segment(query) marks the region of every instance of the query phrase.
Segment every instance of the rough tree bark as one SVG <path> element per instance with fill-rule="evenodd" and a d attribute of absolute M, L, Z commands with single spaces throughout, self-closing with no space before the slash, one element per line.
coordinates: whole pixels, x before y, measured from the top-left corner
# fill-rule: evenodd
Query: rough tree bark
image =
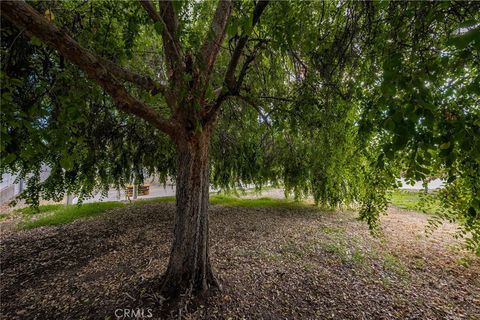
<path fill-rule="evenodd" d="M 165 275 L 162 293 L 170 297 L 182 294 L 196 294 L 203 293 L 212 288 L 218 288 L 219 284 L 213 272 L 209 258 L 208 231 L 209 179 L 209 167 L 208 158 L 211 130 L 210 127 L 189 137 L 182 136 L 176 140 L 177 158 L 176 207 L 174 237 L 169 264 Z"/>

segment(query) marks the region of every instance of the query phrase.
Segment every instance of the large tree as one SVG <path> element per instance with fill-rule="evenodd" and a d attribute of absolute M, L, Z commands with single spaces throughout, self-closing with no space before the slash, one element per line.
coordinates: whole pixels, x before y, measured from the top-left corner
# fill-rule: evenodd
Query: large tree
<path fill-rule="evenodd" d="M 187 292 L 200 293 L 218 285 L 210 263 L 208 240 L 208 206 L 210 181 L 224 189 L 244 183 L 280 182 L 297 197 L 312 193 L 317 204 L 333 206 L 350 203 L 362 203 L 361 216 L 373 226 L 386 203 L 385 191 L 395 186 L 395 177 L 403 173 L 408 179 L 424 179 L 431 171 L 448 176 L 451 188 L 463 188 L 465 194 L 452 200 L 451 191 L 444 199 L 463 206 L 455 212 L 469 231 L 480 230 L 478 105 L 478 5 L 474 3 L 445 3 L 275 2 L 198 2 L 141 0 L 137 2 L 94 1 L 35 2 L 1 1 L 2 28 L 2 171 L 9 170 L 28 178 L 28 186 L 23 196 L 37 204 L 39 197 L 58 199 L 67 191 L 87 198 L 95 188 L 120 187 L 133 179 L 141 180 L 146 171 L 162 178 L 176 177 L 176 211 L 173 245 L 163 285 L 164 294 L 173 296 Z M 53 172 L 46 181 L 39 181 L 40 164 L 48 164 Z M 473 245 L 478 247 L 479 234 L 474 232 Z"/>
<path fill-rule="evenodd" d="M 211 86 L 211 75 L 226 34 L 226 27 L 233 8 L 232 1 L 219 1 L 203 42 L 196 52 L 186 51 L 180 42 L 178 17 L 173 2 L 163 1 L 159 2 L 159 9 L 152 1 L 146 0 L 139 2 L 162 35 L 164 59 L 168 79 L 165 84 L 143 75 L 132 72 L 94 53 L 81 45 L 66 32 L 51 22 L 54 13 L 49 11 L 49 15 L 41 14 L 24 1 L 10 1 L 2 2 L 2 14 L 20 29 L 58 50 L 60 54 L 84 71 L 88 78 L 99 84 L 111 97 L 119 110 L 132 114 L 145 120 L 170 137 L 175 145 L 177 157 L 175 230 L 170 260 L 162 290 L 169 295 L 175 295 L 186 291 L 201 292 L 218 285 L 209 260 L 208 236 L 208 213 L 209 185 L 208 156 L 212 130 L 222 103 L 228 96 L 235 94 L 242 82 L 248 64 L 246 61 L 238 77 L 237 69 L 251 32 L 257 23 L 268 2 L 260 1 L 254 6 L 250 24 L 236 42 L 234 51 L 225 72 L 225 79 L 210 97 L 206 95 Z M 128 92 L 121 81 L 127 81 L 154 94 L 161 94 L 171 112 L 169 119 L 143 101 Z"/>

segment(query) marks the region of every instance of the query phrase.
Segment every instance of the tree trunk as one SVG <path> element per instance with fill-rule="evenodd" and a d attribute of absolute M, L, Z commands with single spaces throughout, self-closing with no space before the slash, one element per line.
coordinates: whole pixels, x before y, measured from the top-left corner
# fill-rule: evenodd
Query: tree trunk
<path fill-rule="evenodd" d="M 180 138 L 176 141 L 177 153 L 176 207 L 174 238 L 168 267 L 162 289 L 162 293 L 169 297 L 177 297 L 183 294 L 201 294 L 211 288 L 218 288 L 218 283 L 212 270 L 209 257 L 208 236 L 209 175 L 208 156 L 210 133 L 207 129 L 206 132 L 199 133 L 190 138 Z"/>

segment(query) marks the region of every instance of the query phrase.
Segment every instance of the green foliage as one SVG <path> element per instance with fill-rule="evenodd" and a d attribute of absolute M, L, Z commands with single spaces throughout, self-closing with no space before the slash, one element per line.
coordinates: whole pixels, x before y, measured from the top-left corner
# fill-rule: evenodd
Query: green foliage
<path fill-rule="evenodd" d="M 430 230 L 433 231 L 443 220 L 447 220 L 451 222 L 459 222 L 463 227 L 457 234 L 457 236 L 465 239 L 467 247 L 480 256 L 480 214 L 478 196 L 476 184 L 472 184 L 470 179 L 459 178 L 447 185 L 444 189 L 440 190 L 436 196 L 426 200 L 425 203 L 431 206 L 436 203 L 440 204 L 435 211 L 433 216 L 429 221 Z"/>
<path fill-rule="evenodd" d="M 362 123 L 364 133 L 373 134 L 381 143 L 380 157 L 389 159 L 393 167 L 399 168 L 408 181 L 426 181 L 431 177 L 444 177 L 447 181 L 446 190 L 462 188 L 465 197 L 454 199 L 455 205 L 448 198 L 447 191 L 439 193 L 433 201 L 441 202 L 441 211 L 447 210 L 450 214 L 440 214 L 443 218 L 455 216 L 465 226 L 464 233 L 474 232 L 471 239 L 476 238 L 474 230 L 479 218 L 474 205 L 479 198 L 480 164 L 478 157 L 480 124 L 478 65 L 478 33 L 479 11 L 478 3 L 460 5 L 440 3 L 411 3 L 407 6 L 400 8 L 398 3 L 391 2 L 386 18 L 389 23 L 377 26 L 384 30 L 383 41 L 371 49 L 374 61 L 381 69 L 371 66 L 372 75 L 382 73 L 382 77 L 366 81 L 362 92 L 367 108 L 363 110 Z"/>

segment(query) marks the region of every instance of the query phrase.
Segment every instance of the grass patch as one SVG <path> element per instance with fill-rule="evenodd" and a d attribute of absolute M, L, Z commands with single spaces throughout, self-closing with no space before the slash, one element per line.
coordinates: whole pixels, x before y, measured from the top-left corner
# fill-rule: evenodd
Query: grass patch
<path fill-rule="evenodd" d="M 16 211 L 22 213 L 22 214 L 31 215 L 49 212 L 57 210 L 65 206 L 61 204 L 50 204 L 48 205 L 42 205 L 40 206 L 36 209 L 32 207 L 26 207 L 21 209 L 17 209 Z"/>
<path fill-rule="evenodd" d="M 387 270 L 394 272 L 399 275 L 401 276 L 405 276 L 407 275 L 407 271 L 405 266 L 401 260 L 392 254 L 386 253 L 383 258 L 383 267 Z"/>
<path fill-rule="evenodd" d="M 76 220 L 98 216 L 111 209 L 131 205 L 142 205 L 154 203 L 173 202 L 175 201 L 175 197 L 157 197 L 159 198 L 143 199 L 127 203 L 116 201 L 89 203 L 82 204 L 81 206 L 73 205 L 68 206 L 60 204 L 46 205 L 39 206 L 38 210 L 28 207 L 16 210 L 28 216 L 32 216 L 38 214 L 43 214 L 37 219 L 32 219 L 33 217 L 18 225 L 19 229 L 30 229 L 45 226 L 53 226 L 71 223 Z"/>
<path fill-rule="evenodd" d="M 325 234 L 330 235 L 335 235 L 335 234 L 339 235 L 343 235 L 345 232 L 345 230 L 339 227 L 335 227 L 325 226 L 321 228 L 323 229 L 322 230 Z"/>
<path fill-rule="evenodd" d="M 286 243 L 279 248 L 279 253 L 284 256 L 291 258 L 297 258 L 302 259 L 305 255 L 305 250 L 293 240 L 288 240 Z"/>
<path fill-rule="evenodd" d="M 361 267 L 366 266 L 367 254 L 359 244 L 359 239 L 355 235 L 346 233 L 344 228 L 333 226 L 321 226 L 321 233 L 324 235 L 321 246 L 327 253 L 333 254 L 345 264 L 354 264 Z"/>
<path fill-rule="evenodd" d="M 352 257 L 351 255 L 351 260 L 355 263 L 360 265 L 364 264 L 366 258 L 364 253 L 359 249 L 355 249 L 353 252 Z"/>
<path fill-rule="evenodd" d="M 80 206 L 73 205 L 67 206 L 61 204 L 45 205 L 39 206 L 38 210 L 28 207 L 16 210 L 30 217 L 24 222 L 17 225 L 21 229 L 30 229 L 45 226 L 55 226 L 70 223 L 76 220 L 98 216 L 111 209 L 121 207 L 132 205 L 136 206 L 141 205 L 156 203 L 174 202 L 176 197 L 156 197 L 158 198 L 141 199 L 126 203 L 117 201 L 88 203 L 83 204 Z M 220 195 L 213 195 L 210 199 L 210 203 L 216 205 L 248 207 L 285 207 L 289 208 L 296 207 L 306 207 L 307 205 L 301 202 L 295 202 L 290 200 L 266 198 L 250 199 L 244 199 L 232 196 Z M 33 216 L 37 214 L 41 214 L 36 220 Z"/>
<path fill-rule="evenodd" d="M 89 203 L 78 206 L 73 205 L 69 206 L 60 205 L 54 208 L 51 208 L 50 212 L 45 209 L 41 212 L 47 212 L 48 214 L 37 219 L 24 222 L 18 226 L 22 229 L 30 229 L 45 226 L 55 226 L 70 223 L 79 219 L 95 217 L 111 209 L 125 206 L 125 204 L 121 202 L 98 202 L 96 203 Z"/>
<path fill-rule="evenodd" d="M 424 208 L 421 205 L 422 197 L 434 197 L 430 194 L 425 194 L 420 191 L 395 190 L 391 195 L 391 203 L 395 206 L 399 208 L 416 211 L 428 213 L 432 214 L 436 212 L 440 207 L 437 201 L 429 202 L 428 206 Z"/>
<path fill-rule="evenodd" d="M 338 243 L 329 243 L 323 246 L 328 253 L 331 253 L 339 256 L 339 257 L 343 259 L 346 255 L 346 251 L 347 251 L 346 247 L 342 244 Z"/>
<path fill-rule="evenodd" d="M 136 200 L 130 203 L 133 205 L 142 205 L 154 203 L 160 203 L 171 202 L 175 202 L 175 198 L 174 196 L 171 196 L 167 197 L 160 197 L 144 199 Z"/>
<path fill-rule="evenodd" d="M 258 198 L 250 199 L 240 198 L 232 196 L 222 195 L 214 195 L 210 197 L 210 203 L 214 205 L 234 206 L 245 207 L 271 207 L 275 208 L 284 207 L 290 208 L 307 207 L 308 205 L 304 203 L 285 199 L 275 199 L 267 197 Z"/>
<path fill-rule="evenodd" d="M 296 202 L 291 200 L 270 198 L 266 197 L 250 199 L 242 198 L 232 195 L 216 194 L 210 196 L 209 204 L 216 205 L 232 206 L 249 207 L 304 207 L 307 205 L 301 202 Z M 153 203 L 175 202 L 175 197 L 171 196 L 169 197 L 162 197 L 146 199 L 136 200 L 131 202 L 132 205 L 141 205 Z"/>

